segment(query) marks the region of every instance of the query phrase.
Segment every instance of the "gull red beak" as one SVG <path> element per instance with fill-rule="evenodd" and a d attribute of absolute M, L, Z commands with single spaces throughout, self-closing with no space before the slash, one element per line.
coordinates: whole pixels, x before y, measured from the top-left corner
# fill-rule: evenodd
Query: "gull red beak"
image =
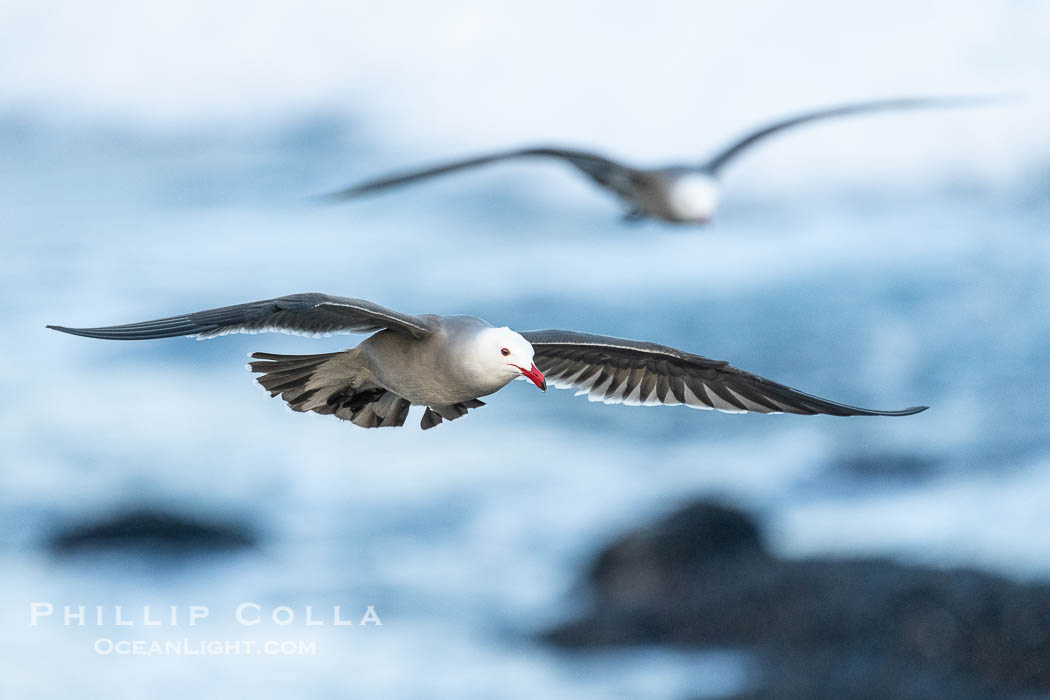
<path fill-rule="evenodd" d="M 518 366 L 517 367 L 525 377 L 532 381 L 541 391 L 546 391 L 546 383 L 544 375 L 539 371 L 535 364 L 532 364 L 531 368 L 527 370 Z"/>

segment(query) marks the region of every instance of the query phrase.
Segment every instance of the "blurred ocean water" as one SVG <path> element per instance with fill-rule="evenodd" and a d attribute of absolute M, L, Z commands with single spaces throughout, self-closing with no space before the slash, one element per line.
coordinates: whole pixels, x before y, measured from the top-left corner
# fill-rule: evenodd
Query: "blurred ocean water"
<path fill-rule="evenodd" d="M 397 10 L 229 6 L 210 15 L 194 2 L 154 14 L 128 7 L 103 21 L 77 8 L 14 3 L 0 10 L 0 107 L 0 264 L 2 465 L 0 472 L 0 686 L 9 697 L 185 695 L 204 685 L 214 694 L 397 697 L 716 697 L 748 685 L 753 660 L 733 649 L 686 654 L 658 649 L 563 655 L 534 644 L 531 635 L 578 605 L 578 570 L 603 541 L 700 493 L 715 494 L 757 511 L 780 554 L 878 554 L 935 564 L 970 564 L 1024 580 L 1050 575 L 1050 407 L 1050 140 L 1045 129 L 1046 7 L 1032 2 L 990 10 L 944 2 L 920 18 L 901 2 L 858 17 L 820 2 L 808 10 L 676 9 L 691 21 L 641 21 L 630 8 L 572 9 L 536 52 L 546 16 L 416 7 L 419 22 L 402 25 Z M 358 296 L 411 312 L 471 313 L 514 328 L 572 328 L 660 342 L 718 359 L 820 396 L 877 409 L 929 404 L 931 411 L 906 419 L 728 415 L 675 408 L 627 408 L 512 384 L 467 418 L 434 430 L 364 431 L 323 416 L 293 414 L 254 385 L 243 365 L 249 351 L 319 352 L 352 346 L 357 337 L 236 336 L 123 344 L 68 337 L 44 329 L 44 324 L 93 325 L 135 321 L 300 291 Z M 535 139 L 595 145 L 640 162 L 679 158 L 781 111 L 859 97 L 931 91 L 1027 91 L 1027 102 L 994 110 L 888 116 L 816 127 L 757 151 L 730 174 L 721 216 L 706 230 L 621 225 L 617 205 L 556 164 L 510 164 L 342 207 L 318 207 L 308 198 L 361 175 L 423 160 Z M 143 505 L 252 524 L 261 544 L 236 555 L 193 558 L 55 557 L 42 545 L 57 528 Z M 28 626 L 29 603 L 42 600 L 75 605 L 209 605 L 215 617 L 202 629 Z M 90 651 L 95 637 L 181 638 L 311 639 L 319 643 L 316 657 L 102 657 Z M 360 612 L 374 604 L 383 627 L 241 627 L 227 613 L 243 601 Z M 580 34 L 599 15 L 603 31 Z"/>

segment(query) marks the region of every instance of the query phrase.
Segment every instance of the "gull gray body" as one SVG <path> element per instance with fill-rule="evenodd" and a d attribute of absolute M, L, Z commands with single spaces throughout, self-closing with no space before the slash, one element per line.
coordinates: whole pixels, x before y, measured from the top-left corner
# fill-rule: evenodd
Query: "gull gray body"
<path fill-rule="evenodd" d="M 553 158 L 569 163 L 601 187 L 613 193 L 626 205 L 625 220 L 634 221 L 650 218 L 678 224 L 705 224 L 714 215 L 719 199 L 719 177 L 725 166 L 757 143 L 776 133 L 815 121 L 874 112 L 924 108 L 968 106 L 991 100 L 978 97 L 918 97 L 881 100 L 849 104 L 815 110 L 787 117 L 751 130 L 719 150 L 704 162 L 653 168 L 634 167 L 594 152 L 560 147 L 529 147 L 486 154 L 370 179 L 323 196 L 328 201 L 349 200 L 438 176 L 506 160 L 526 158 Z"/>
<path fill-rule="evenodd" d="M 420 340 L 389 330 L 384 330 L 368 338 L 357 346 L 361 363 L 371 375 L 373 381 L 407 399 L 414 405 L 441 406 L 455 404 L 491 394 L 502 388 L 507 382 L 499 378 L 479 377 L 462 364 L 461 359 L 465 348 L 481 329 L 495 328 L 484 320 L 469 316 L 441 316 L 428 315 L 422 317 L 435 328 L 435 332 Z"/>
<path fill-rule="evenodd" d="M 486 404 L 478 399 L 496 392 L 516 378 L 526 378 L 545 391 L 548 380 L 557 388 L 572 388 L 592 401 L 630 405 L 678 405 L 734 413 L 746 412 L 878 416 L 907 416 L 926 409 L 922 406 L 895 411 L 881 411 L 845 405 L 807 394 L 717 361 L 657 344 L 562 330 L 514 331 L 471 316 L 408 315 L 366 301 L 309 292 L 138 323 L 95 328 L 48 327 L 84 337 L 120 340 L 143 340 L 187 336 L 205 339 L 231 333 L 281 332 L 298 334 L 373 333 L 349 351 L 310 355 L 280 355 L 256 352 L 249 367 L 272 396 L 280 396 L 296 411 L 334 415 L 364 428 L 403 426 L 411 405 L 426 406 L 420 425 L 427 429 Z"/>
<path fill-rule="evenodd" d="M 480 329 L 493 327 L 483 320 L 465 316 L 446 317 L 427 316 L 422 318 L 436 330 L 421 340 L 390 330 L 379 331 L 351 350 L 320 355 L 288 356 L 254 353 L 250 369 L 263 375 L 258 381 L 274 395 L 280 394 L 294 410 L 333 414 L 365 427 L 402 426 L 411 405 L 427 406 L 423 421 L 424 428 L 434 427 L 444 418 L 452 420 L 484 404 L 476 399 L 498 391 L 512 378 L 474 376 L 457 362 L 456 353 L 468 337 L 474 337 Z"/>

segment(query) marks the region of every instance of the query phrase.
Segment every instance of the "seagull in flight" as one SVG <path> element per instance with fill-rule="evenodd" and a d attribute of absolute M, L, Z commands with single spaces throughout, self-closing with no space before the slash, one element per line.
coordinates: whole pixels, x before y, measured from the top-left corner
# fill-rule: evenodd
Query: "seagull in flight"
<path fill-rule="evenodd" d="M 677 405 L 734 413 L 765 413 L 824 414 L 840 416 L 906 416 L 926 410 L 924 405 L 896 411 L 871 410 L 837 403 L 810 395 L 708 358 L 657 344 L 564 330 L 514 331 L 468 315 L 407 315 L 364 300 L 315 293 L 302 293 L 139 323 L 97 328 L 47 327 L 84 337 L 119 340 L 141 340 L 188 336 L 204 339 L 232 333 L 280 332 L 315 336 L 346 333 L 372 333 L 353 349 L 325 354 L 287 355 L 255 352 L 248 367 L 272 397 L 280 395 L 294 411 L 332 415 L 366 428 L 403 426 L 411 406 L 425 406 L 420 426 L 425 430 L 484 405 L 479 399 L 499 390 L 515 379 L 523 377 L 545 392 L 548 382 L 556 388 L 571 389 L 593 401 L 634 406 Z"/>
<path fill-rule="evenodd" d="M 796 114 L 751 130 L 718 151 L 704 162 L 671 165 L 653 168 L 634 167 L 593 152 L 558 147 L 540 146 L 495 152 L 387 175 L 364 181 L 320 197 L 326 201 L 335 202 L 354 199 L 400 186 L 467 169 L 507 160 L 529 158 L 553 158 L 569 163 L 601 187 L 613 193 L 626 205 L 625 220 L 632 221 L 653 218 L 672 223 L 699 225 L 707 223 L 715 213 L 720 197 L 719 177 L 727 165 L 754 145 L 777 133 L 816 121 L 867 113 L 925 108 L 969 106 L 990 99 L 979 97 L 915 97 L 853 103 Z"/>

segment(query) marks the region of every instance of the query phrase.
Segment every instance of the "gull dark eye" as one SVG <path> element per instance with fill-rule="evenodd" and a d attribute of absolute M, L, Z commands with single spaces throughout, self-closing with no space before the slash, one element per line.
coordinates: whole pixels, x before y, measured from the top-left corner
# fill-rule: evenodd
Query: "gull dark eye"
<path fill-rule="evenodd" d="M 509 349 L 504 347 L 500 351 L 502 355 L 506 357 L 510 355 L 510 351 Z"/>

